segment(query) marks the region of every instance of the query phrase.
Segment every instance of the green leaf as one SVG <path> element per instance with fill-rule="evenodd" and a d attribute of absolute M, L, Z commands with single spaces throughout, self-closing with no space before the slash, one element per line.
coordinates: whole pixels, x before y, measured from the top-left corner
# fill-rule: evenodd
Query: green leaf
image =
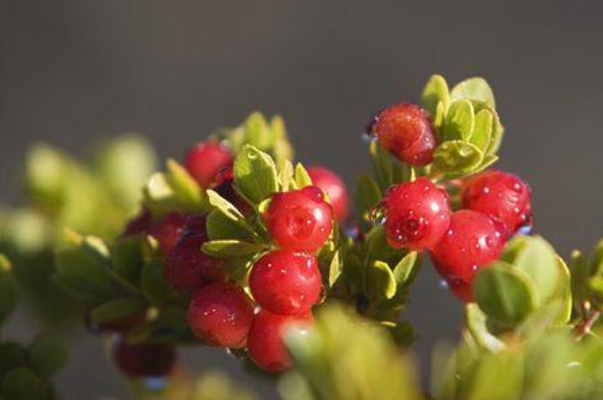
<path fill-rule="evenodd" d="M 255 237 L 251 229 L 242 218 L 242 216 L 236 216 L 234 219 L 230 217 L 221 210 L 214 210 L 208 215 L 206 223 L 207 231 L 208 235 L 211 240 L 221 240 L 232 239 L 246 241 L 254 241 Z"/>
<path fill-rule="evenodd" d="M 430 114 L 433 118 L 435 116 L 438 105 L 441 103 L 445 111 L 450 103 L 450 98 L 448 85 L 445 79 L 440 75 L 433 75 L 429 80 L 426 85 L 421 96 L 421 104 Z"/>
<path fill-rule="evenodd" d="M 254 112 L 248 117 L 244 123 L 245 130 L 247 135 L 247 140 L 250 145 L 262 150 L 266 151 L 273 145 L 274 141 L 271 129 L 269 129 L 267 120 L 262 113 Z"/>
<path fill-rule="evenodd" d="M 410 285 L 414 280 L 418 274 L 418 270 L 420 266 L 418 260 L 418 253 L 415 251 L 411 251 L 400 260 L 393 270 L 393 274 L 398 286 L 406 287 Z"/>
<path fill-rule="evenodd" d="M 491 155 L 496 154 L 501 144 L 504 132 L 504 128 L 500 120 L 498 113 L 494 109 L 490 109 L 493 115 L 491 140 L 490 140 L 486 154 Z"/>
<path fill-rule="evenodd" d="M 16 303 L 16 289 L 14 280 L 11 271 L 12 267 L 9 261 L 4 255 L 0 254 L 0 326 L 2 326 L 15 307 Z"/>
<path fill-rule="evenodd" d="M 64 342 L 57 337 L 49 336 L 41 336 L 29 347 L 29 366 L 40 376 L 48 378 L 53 374 L 58 371 L 61 367 L 67 363 L 68 357 L 67 349 Z"/>
<path fill-rule="evenodd" d="M 472 336 L 479 345 L 488 350 L 494 352 L 501 351 L 507 346 L 487 329 L 487 320 L 486 316 L 474 302 L 466 306 L 465 313 L 467 327 Z"/>
<path fill-rule="evenodd" d="M 482 162 L 483 158 L 483 154 L 477 147 L 470 143 L 458 140 L 444 142 L 435 149 L 433 162 L 435 169 L 443 173 L 452 173 L 461 175 L 470 172 L 479 166 Z"/>
<path fill-rule="evenodd" d="M 369 211 L 380 202 L 382 196 L 378 185 L 372 178 L 367 175 L 361 175 L 357 184 L 357 201 L 358 215 L 362 217 L 365 221 L 369 221 Z"/>
<path fill-rule="evenodd" d="M 235 281 L 245 284 L 245 281 L 250 270 L 254 263 L 255 257 L 238 257 L 236 258 L 229 258 L 224 260 L 223 270 L 228 278 Z"/>
<path fill-rule="evenodd" d="M 502 324 L 512 326 L 520 322 L 540 305 L 537 289 L 529 276 L 524 272 L 504 262 L 496 262 L 490 267 L 482 270 L 477 276 L 473 284 L 473 290 L 476 301 L 485 314 Z"/>
<path fill-rule="evenodd" d="M 294 179 L 294 168 L 292 163 L 288 160 L 284 160 L 283 164 L 278 176 L 281 188 L 285 191 L 293 190 L 297 188 L 296 183 Z"/>
<path fill-rule="evenodd" d="M 293 149 L 288 139 L 285 124 L 283 118 L 277 115 L 271 118 L 270 127 L 274 141 L 272 148 L 272 152 L 276 163 L 279 168 L 287 161 L 293 159 L 294 153 Z"/>
<path fill-rule="evenodd" d="M 561 276 L 555 251 L 549 243 L 539 236 L 530 236 L 522 240 L 523 244 L 518 250 L 512 263 L 516 268 L 520 269 L 531 277 L 538 289 L 538 293 L 542 302 L 544 302 L 552 296 L 558 287 Z"/>
<path fill-rule="evenodd" d="M 343 264 L 341 261 L 339 251 L 336 251 L 329 265 L 329 269 L 328 282 L 330 287 L 333 287 L 338 280 L 341 275 L 343 271 Z"/>
<path fill-rule="evenodd" d="M 472 103 L 468 100 L 458 100 L 451 105 L 446 116 L 444 124 L 444 136 L 445 140 L 462 140 L 466 141 L 470 140 L 474 129 L 475 121 L 474 109 Z"/>
<path fill-rule="evenodd" d="M 234 179 L 237 190 L 246 198 L 256 204 L 258 204 L 270 195 L 278 191 L 278 185 L 277 170 L 274 162 L 270 156 L 254 147 L 249 145 L 245 145 L 235 159 L 234 168 Z"/>
<path fill-rule="evenodd" d="M 180 307 L 186 307 L 186 299 L 179 293 L 173 290 L 169 284 L 165 280 L 163 276 L 163 264 L 162 260 L 153 260 L 145 265 L 142 271 L 141 280 L 141 289 L 146 296 L 153 304 Z"/>
<path fill-rule="evenodd" d="M 146 244 L 146 237 L 143 235 L 136 235 L 118 238 L 114 243 L 111 250 L 111 260 L 114 271 L 133 286 L 138 287 L 140 280 L 141 271 L 144 263 L 143 252 L 143 248 Z"/>
<path fill-rule="evenodd" d="M 380 188 L 381 192 L 385 192 L 393 182 L 393 170 L 391 161 L 388 152 L 376 141 L 372 141 L 369 146 L 369 151 L 375 176 Z"/>
<path fill-rule="evenodd" d="M 388 264 L 381 261 L 375 261 L 368 270 L 368 292 L 369 296 L 379 299 L 391 299 L 396 293 L 397 286 L 395 277 Z"/>
<path fill-rule="evenodd" d="M 475 116 L 475 123 L 472 136 L 471 137 L 471 143 L 478 147 L 482 152 L 486 151 L 490 142 L 491 137 L 492 133 L 493 117 L 492 113 L 488 110 L 484 109 L 479 111 Z"/>
<path fill-rule="evenodd" d="M 104 323 L 111 322 L 123 319 L 141 311 L 146 308 L 146 302 L 141 299 L 133 298 L 121 298 L 123 299 L 118 299 L 107 302 L 93 309 L 90 315 L 91 320 L 98 323 Z"/>
<path fill-rule="evenodd" d="M 493 92 L 486 80 L 480 77 L 474 77 L 463 81 L 454 86 L 451 92 L 451 97 L 452 101 L 464 99 L 482 101 L 488 104 L 495 109 L 496 106 Z"/>
<path fill-rule="evenodd" d="M 297 188 L 301 188 L 313 185 L 312 180 L 309 174 L 305 168 L 301 163 L 297 163 L 295 167 L 295 180 Z"/>
<path fill-rule="evenodd" d="M 198 211 L 205 210 L 206 204 L 205 193 L 196 181 L 187 171 L 184 167 L 172 159 L 168 159 L 166 165 L 167 169 L 166 180 L 176 194 L 182 204 L 186 206 L 185 210 Z"/>
<path fill-rule="evenodd" d="M 48 385 L 38 377 L 30 370 L 26 368 L 17 368 L 7 373 L 2 380 L 2 393 L 9 400 L 51 400 L 51 391 Z"/>
<path fill-rule="evenodd" d="M 261 245 L 237 240 L 214 240 L 209 242 L 204 243 L 202 247 L 203 252 L 211 256 L 222 258 L 242 257 L 243 256 L 253 255 L 263 251 L 265 249 Z"/>

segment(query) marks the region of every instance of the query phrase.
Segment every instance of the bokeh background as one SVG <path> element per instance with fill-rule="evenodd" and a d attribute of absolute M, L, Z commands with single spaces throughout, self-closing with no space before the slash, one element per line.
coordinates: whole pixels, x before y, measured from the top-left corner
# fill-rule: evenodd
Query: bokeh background
<path fill-rule="evenodd" d="M 84 148 L 99 137 L 132 131 L 145 133 L 163 156 L 179 157 L 189 145 L 221 125 L 235 125 L 253 110 L 283 114 L 300 159 L 334 168 L 352 185 L 356 175 L 370 166 L 360 133 L 370 115 L 384 105 L 403 100 L 416 100 L 425 81 L 434 72 L 442 73 L 452 82 L 474 75 L 484 75 L 494 87 L 503 122 L 507 129 L 500 167 L 521 174 L 533 185 L 537 231 L 545 235 L 564 255 L 574 247 L 590 247 L 603 232 L 603 1 L 379 1 L 254 1 L 56 0 L 52 1 L 4 0 L 3 5 L 2 173 L 1 202 L 15 202 L 19 187 L 18 172 L 28 147 L 38 141 L 47 141 L 83 157 Z M 431 347 L 437 340 L 456 338 L 462 309 L 439 285 L 438 278 L 425 267 L 407 313 L 421 333 L 415 350 L 425 376 Z M 72 338 L 71 364 L 59 375 L 58 384 L 66 400 L 126 397 L 103 357 L 100 341 L 89 337 Z M 275 394 L 269 383 L 253 381 L 241 371 L 236 361 L 217 349 L 186 353 L 197 368 L 225 368 L 270 400 Z M 33 330 L 26 318 L 12 325 L 10 334 L 26 336 Z"/>

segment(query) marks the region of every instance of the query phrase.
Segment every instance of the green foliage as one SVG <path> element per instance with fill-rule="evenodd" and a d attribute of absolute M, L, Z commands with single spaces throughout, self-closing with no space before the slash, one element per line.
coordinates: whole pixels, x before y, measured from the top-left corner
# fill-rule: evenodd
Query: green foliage
<path fill-rule="evenodd" d="M 9 260 L 4 255 L 0 254 L 0 327 L 2 326 L 14 309 L 16 304 L 16 289 L 12 273 L 12 266 Z"/>

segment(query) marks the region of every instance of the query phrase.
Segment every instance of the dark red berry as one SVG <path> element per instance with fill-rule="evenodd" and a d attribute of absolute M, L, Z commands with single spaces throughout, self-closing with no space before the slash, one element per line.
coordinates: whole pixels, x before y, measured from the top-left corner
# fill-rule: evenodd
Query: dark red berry
<path fill-rule="evenodd" d="M 204 188 L 209 188 L 214 183 L 216 176 L 219 171 L 233 162 L 233 157 L 231 153 L 218 142 L 210 141 L 197 144 L 186 153 L 184 163 L 187 170 L 196 181 Z"/>
<path fill-rule="evenodd" d="M 224 279 L 223 268 L 223 260 L 212 257 L 202 252 L 201 247 L 208 239 L 205 235 L 198 233 L 185 233 L 178 241 L 174 248 L 169 253 L 165 260 L 163 273 L 166 280 L 175 290 L 190 293 L 210 282 Z"/>
<path fill-rule="evenodd" d="M 271 372 L 277 372 L 285 370 L 291 367 L 292 361 L 287 351 L 283 341 L 283 336 L 290 329 L 299 329 L 305 331 L 311 326 L 312 322 L 311 316 L 299 317 L 274 314 L 263 309 L 254 319 L 248 336 L 247 343 L 249 354 L 254 363 L 264 370 Z"/>
<path fill-rule="evenodd" d="M 470 283 L 465 283 L 460 281 L 458 282 L 448 282 L 449 287 L 453 294 L 459 299 L 465 303 L 470 303 L 474 301 L 473 299 L 472 286 Z"/>
<path fill-rule="evenodd" d="M 228 167 L 221 170 L 216 177 L 216 185 L 213 190 L 215 191 L 232 204 L 243 214 L 246 215 L 252 210 L 248 203 L 243 200 L 235 190 L 234 183 L 233 171 L 232 167 Z"/>
<path fill-rule="evenodd" d="M 149 230 L 149 235 L 156 239 L 162 252 L 167 255 L 175 245 L 182 234 L 185 224 L 186 218 L 184 214 L 177 212 L 170 212 L 160 220 L 152 224 Z"/>
<path fill-rule="evenodd" d="M 400 103 L 386 108 L 375 117 L 371 126 L 370 133 L 376 136 L 380 144 L 388 151 L 404 162 L 410 165 L 425 165 L 431 163 L 433 156 L 433 152 L 437 144 L 433 127 L 428 114 L 425 110 L 411 103 Z"/>
<path fill-rule="evenodd" d="M 510 234 L 515 233 L 519 228 L 532 224 L 531 191 L 528 185 L 518 177 L 512 174 L 496 170 L 490 170 L 471 178 L 464 184 L 462 194 L 462 207 L 481 212 L 503 223 Z"/>
<path fill-rule="evenodd" d="M 434 247 L 444 235 L 450 223 L 450 216 L 451 212 L 447 193 L 425 178 L 419 178 L 415 181 L 396 185 L 389 189 L 382 203 L 385 219 L 385 229 L 389 245 L 395 248 L 406 247 L 415 250 L 430 249 Z"/>
<path fill-rule="evenodd" d="M 114 345 L 113 352 L 113 357 L 115 362 L 121 371 L 128 376 L 133 378 L 140 377 L 159 377 L 167 375 L 170 371 L 175 363 L 176 355 L 174 348 L 170 346 L 161 344 L 129 344 L 124 341 L 120 341 Z"/>
<path fill-rule="evenodd" d="M 504 237 L 493 220 L 485 214 L 470 210 L 461 210 L 452 214 L 449 228 L 441 241 L 432 249 L 431 258 L 438 272 L 446 279 L 453 284 L 470 283 L 478 269 L 497 259 L 504 245 Z"/>
<path fill-rule="evenodd" d="M 313 184 L 323 190 L 328 196 L 330 203 L 332 206 L 335 216 L 340 223 L 345 221 L 348 214 L 348 198 L 346 186 L 342 179 L 334 172 L 324 167 L 315 166 L 308 168 L 308 172 L 312 180 Z"/>
<path fill-rule="evenodd" d="M 207 237 L 206 224 L 207 221 L 206 214 L 189 214 L 186 216 L 183 234 L 195 233 Z"/>
<path fill-rule="evenodd" d="M 307 253 L 285 249 L 271 252 L 265 255 L 254 264 L 249 279 L 250 290 L 254 298 L 262 308 L 278 314 L 293 315 L 306 314 L 319 299 L 321 291 L 321 277 L 315 256 Z"/>
<path fill-rule="evenodd" d="M 302 189 L 273 195 L 267 211 L 264 216 L 267 227 L 274 242 L 281 247 L 296 250 L 314 252 L 323 246 L 328 238 L 333 226 L 333 214 L 332 207 L 325 202 L 322 190 L 313 186 L 309 186 Z"/>
<path fill-rule="evenodd" d="M 124 237 L 145 233 L 148 231 L 151 225 L 151 214 L 147 209 L 143 209 L 137 216 L 127 222 L 127 224 L 121 236 Z"/>
<path fill-rule="evenodd" d="M 187 316 L 189 325 L 194 334 L 205 343 L 209 345 L 234 348 L 245 347 L 247 337 L 254 315 L 254 307 L 250 299 L 241 288 L 230 283 L 216 282 L 208 285 L 195 292 L 189 307 Z"/>

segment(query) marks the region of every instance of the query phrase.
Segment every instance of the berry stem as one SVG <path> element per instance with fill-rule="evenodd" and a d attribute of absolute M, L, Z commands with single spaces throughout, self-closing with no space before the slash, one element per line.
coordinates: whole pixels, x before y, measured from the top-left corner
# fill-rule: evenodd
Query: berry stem
<path fill-rule="evenodd" d="M 597 321 L 602 315 L 601 311 L 597 310 L 594 311 L 579 324 L 575 327 L 574 331 L 578 337 L 580 339 L 590 332 L 592 328 Z"/>

